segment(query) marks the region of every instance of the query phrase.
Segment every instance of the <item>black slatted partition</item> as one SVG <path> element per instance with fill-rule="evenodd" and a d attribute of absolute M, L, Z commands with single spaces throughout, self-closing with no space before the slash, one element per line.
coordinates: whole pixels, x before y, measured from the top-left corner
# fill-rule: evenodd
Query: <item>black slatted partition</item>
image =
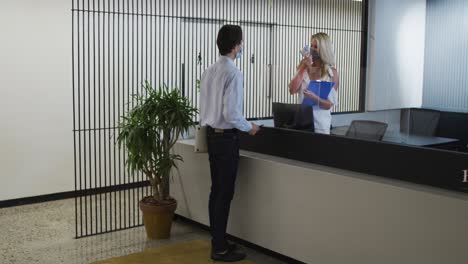
<path fill-rule="evenodd" d="M 309 40 L 310 35 L 322 31 L 328 33 L 333 39 L 337 56 L 337 66 L 341 74 L 340 103 L 334 112 L 354 112 L 362 110 L 367 30 L 367 1 L 318 0 L 107 0 L 72 0 L 73 124 L 75 151 L 75 188 L 79 196 L 76 200 L 76 238 L 134 227 L 143 224 L 137 204 L 142 197 L 150 193 L 143 175 L 129 173 L 125 168 L 126 153 L 115 147 L 116 135 L 119 131 L 118 121 L 135 103 L 130 95 L 142 93 L 142 82 L 147 80 L 155 86 L 166 84 L 172 88 L 179 88 L 190 100 L 194 106 L 199 107 L 199 81 L 204 70 L 216 61 L 218 54 L 215 42 L 217 32 L 221 26 L 228 23 L 242 25 L 244 32 L 244 56 L 236 62 L 243 73 L 245 87 L 244 113 L 250 119 L 266 119 L 272 116 L 271 102 L 296 102 L 296 97 L 289 95 L 287 85 L 300 59 L 299 51 Z"/>

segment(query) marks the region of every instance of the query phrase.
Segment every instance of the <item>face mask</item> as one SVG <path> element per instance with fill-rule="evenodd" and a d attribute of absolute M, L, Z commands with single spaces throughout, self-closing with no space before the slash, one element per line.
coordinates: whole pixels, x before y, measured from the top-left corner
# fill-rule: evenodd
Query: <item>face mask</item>
<path fill-rule="evenodd" d="M 320 56 L 318 52 L 314 50 L 313 49 L 311 55 L 312 53 L 312 59 L 315 60 L 319 60 L 320 58 Z"/>
<path fill-rule="evenodd" d="M 243 48 L 241 45 L 241 48 L 239 52 L 237 53 L 236 54 L 236 59 L 242 58 L 241 57 L 243 52 Z"/>

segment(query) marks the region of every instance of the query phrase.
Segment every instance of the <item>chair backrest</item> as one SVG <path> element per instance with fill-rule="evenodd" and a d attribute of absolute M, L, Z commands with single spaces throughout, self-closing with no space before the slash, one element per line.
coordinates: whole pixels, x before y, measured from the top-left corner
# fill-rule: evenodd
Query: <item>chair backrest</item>
<path fill-rule="evenodd" d="M 365 120 L 353 120 L 346 134 L 347 137 L 357 138 L 359 139 L 376 140 L 381 141 L 386 131 L 388 124 L 381 122 Z"/>
<path fill-rule="evenodd" d="M 313 115 L 313 111 L 312 106 L 299 104 L 273 103 L 272 107 L 273 113 L 274 125 L 275 127 L 284 128 L 306 130 L 314 130 Z"/>
<path fill-rule="evenodd" d="M 435 136 L 437 131 L 441 113 L 439 111 L 426 109 L 411 109 L 409 115 L 409 129 L 408 133 L 410 134 L 426 136 Z"/>

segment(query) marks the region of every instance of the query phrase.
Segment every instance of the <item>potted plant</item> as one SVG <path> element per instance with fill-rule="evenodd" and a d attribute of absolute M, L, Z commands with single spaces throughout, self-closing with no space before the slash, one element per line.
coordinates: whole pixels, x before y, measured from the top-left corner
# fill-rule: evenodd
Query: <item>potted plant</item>
<path fill-rule="evenodd" d="M 189 128 L 195 124 L 193 120 L 198 110 L 191 106 L 189 100 L 180 94 L 179 89 L 170 89 L 165 85 L 155 89 L 146 81 L 143 86 L 145 93 L 141 95 L 133 95 L 137 103 L 121 120 L 120 125 L 121 129 L 116 140 L 120 147 L 124 146 L 128 154 L 126 165 L 131 172 L 142 171 L 152 186 L 152 195 L 144 198 L 138 203 L 143 215 L 143 219 L 148 238 L 153 239 L 169 238 L 171 229 L 172 221 L 178 202 L 169 195 L 169 181 L 172 169 L 177 168 L 176 161 L 183 161 L 180 155 L 174 154 L 171 150 L 182 133 L 187 132 Z"/>

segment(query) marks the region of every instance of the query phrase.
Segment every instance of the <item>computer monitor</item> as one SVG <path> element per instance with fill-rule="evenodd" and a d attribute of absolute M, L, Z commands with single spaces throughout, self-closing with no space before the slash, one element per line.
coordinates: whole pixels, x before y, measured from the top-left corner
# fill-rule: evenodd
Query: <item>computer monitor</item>
<path fill-rule="evenodd" d="M 278 128 L 284 128 L 300 130 L 309 130 L 314 131 L 313 112 L 312 106 L 299 104 L 273 103 L 273 110 L 274 126 Z"/>

